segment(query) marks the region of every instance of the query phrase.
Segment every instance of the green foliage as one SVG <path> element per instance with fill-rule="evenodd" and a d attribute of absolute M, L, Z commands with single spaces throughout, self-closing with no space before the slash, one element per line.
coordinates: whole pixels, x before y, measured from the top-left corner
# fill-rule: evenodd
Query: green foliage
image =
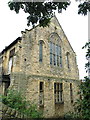
<path fill-rule="evenodd" d="M 28 100 L 27 102 L 26 100 L 22 95 L 21 93 L 15 90 L 9 90 L 7 96 L 3 96 L 2 98 L 2 102 L 6 105 L 14 109 L 17 109 L 15 110 L 19 112 L 27 118 L 41 118 L 42 116 L 42 112 L 38 110 L 37 111 L 37 106 L 35 104 L 31 104 Z"/>
<path fill-rule="evenodd" d="M 86 48 L 87 50 L 86 54 L 86 58 L 89 57 L 90 57 L 90 42 L 88 42 L 85 44 L 86 45 L 82 47 L 82 49 Z"/>
<path fill-rule="evenodd" d="M 81 83 L 79 87 L 80 91 L 79 93 L 81 97 L 81 99 L 78 99 L 77 103 L 76 104 L 75 111 L 76 109 L 76 114 L 78 114 L 81 118 L 85 119 L 90 120 L 90 78 L 86 76 L 85 78 L 84 76 L 84 81 Z M 90 58 L 90 42 L 89 42 L 87 43 L 86 43 L 84 47 L 82 47 L 84 48 L 82 49 L 87 48 L 86 56 L 87 60 Z M 90 61 L 88 61 L 85 65 L 86 70 L 87 68 L 86 73 L 87 71 L 90 66 Z"/>
<path fill-rule="evenodd" d="M 13 0 L 8 2 L 8 7 L 9 5 L 10 10 L 14 10 L 16 13 L 20 13 L 19 12 L 21 8 L 24 12 L 29 14 L 29 16 L 27 18 L 27 24 L 28 26 L 33 25 L 34 27 L 36 23 L 37 25 L 38 21 L 40 25 L 41 26 L 45 27 L 49 25 L 50 21 L 50 20 L 54 15 L 54 11 L 56 11 L 57 9 L 58 13 L 61 13 L 63 9 L 66 10 L 66 8 L 70 5 L 70 1 L 64 2 L 57 2 L 54 0 L 51 2 L 52 1 L 48 2 L 45 2 L 45 0 L 42 2 L 20 2 L 20 0 L 16 0 L 19 2 L 14 2 L 14 0 Z M 90 12 L 90 2 L 86 1 L 81 3 L 80 3 L 78 7 L 79 8 L 78 10 L 78 14 L 87 15 L 88 11 Z M 78 1 L 80 0 L 75 0 Z"/>
<path fill-rule="evenodd" d="M 90 13 L 90 2 L 84 2 L 80 4 L 79 3 L 78 9 L 79 7 L 78 14 L 88 15 L 87 14 L 89 10 Z"/>
<path fill-rule="evenodd" d="M 86 56 L 87 59 L 90 58 L 90 42 L 88 42 L 85 44 L 86 45 L 82 47 L 82 49 L 86 48 L 87 49 Z M 90 61 L 89 61 L 85 64 L 85 68 L 86 70 L 89 66 L 90 68 Z M 86 71 L 87 73 L 87 70 Z"/>
<path fill-rule="evenodd" d="M 84 81 L 82 82 L 81 83 L 79 87 L 79 92 L 78 93 L 81 97 L 81 99 L 78 99 L 74 106 L 75 110 L 75 112 L 70 113 L 70 112 L 65 115 L 65 118 L 73 118 L 78 119 L 79 118 L 81 120 L 81 119 L 90 120 L 90 78 L 86 76 L 85 78 L 84 76 Z M 81 49 L 87 48 L 86 57 L 87 59 L 90 58 L 90 42 L 89 42 L 87 43 L 86 43 L 84 47 Z M 90 61 L 89 61 L 85 64 L 85 68 L 87 68 L 87 70 L 90 66 Z"/>
<path fill-rule="evenodd" d="M 78 113 L 81 117 L 85 119 L 90 120 L 90 79 L 87 77 L 85 77 L 85 82 L 82 82 L 80 86 L 80 93 L 78 94 L 81 94 L 82 98 L 77 101 L 76 106 L 76 113 Z"/>
<path fill-rule="evenodd" d="M 53 0 L 53 2 L 17 2 L 10 1 L 9 0 L 8 5 L 10 9 L 10 10 L 14 10 L 16 13 L 20 13 L 19 12 L 21 8 L 24 12 L 29 14 L 29 16 L 27 18 L 27 24 L 29 27 L 31 23 L 33 26 L 37 23 L 39 22 L 40 26 L 46 27 L 44 26 L 46 26 L 50 23 L 50 19 L 54 16 L 54 11 L 57 10 L 58 10 L 59 13 L 61 13 L 63 8 L 65 11 L 66 9 L 70 4 L 70 2 L 54 2 L 55 1 Z"/>
<path fill-rule="evenodd" d="M 85 82 L 82 82 L 79 87 L 80 89 L 79 93 L 77 94 L 81 95 L 81 99 L 78 99 L 76 103 L 74 105 L 74 112 L 70 112 L 66 114 L 65 115 L 64 117 L 68 119 L 75 119 L 86 120 L 90 120 L 90 79 L 87 77 L 85 77 Z"/>
<path fill-rule="evenodd" d="M 80 120 L 78 119 L 82 120 L 82 119 L 78 113 L 73 112 L 69 112 L 64 115 L 65 120 Z"/>

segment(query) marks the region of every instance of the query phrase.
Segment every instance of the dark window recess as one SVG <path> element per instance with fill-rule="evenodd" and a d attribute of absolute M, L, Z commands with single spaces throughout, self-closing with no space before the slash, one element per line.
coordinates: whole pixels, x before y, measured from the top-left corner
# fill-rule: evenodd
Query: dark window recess
<path fill-rule="evenodd" d="M 8 75 L 2 75 L 2 83 L 4 83 L 3 86 L 4 84 L 3 88 L 4 86 L 4 91 L 3 91 L 5 96 L 6 94 L 7 96 L 7 91 L 10 85 L 10 76 Z"/>
<path fill-rule="evenodd" d="M 70 95 L 71 103 L 73 103 L 73 92 L 72 87 L 72 83 L 70 83 Z"/>
<path fill-rule="evenodd" d="M 43 82 L 40 82 L 40 91 L 43 91 Z"/>
<path fill-rule="evenodd" d="M 11 50 L 10 53 L 9 57 L 13 57 L 15 53 L 15 48 Z"/>
<path fill-rule="evenodd" d="M 67 53 L 66 56 L 66 60 L 68 69 L 70 69 L 69 57 L 70 57 L 69 53 Z"/>
<path fill-rule="evenodd" d="M 7 91 L 10 85 L 10 81 L 6 82 L 5 83 L 5 88 L 4 95 L 7 95 Z"/>
<path fill-rule="evenodd" d="M 39 88 L 40 86 L 39 90 L 40 89 L 39 102 L 40 106 L 43 106 L 44 104 L 44 83 L 42 82 L 40 82 Z"/>

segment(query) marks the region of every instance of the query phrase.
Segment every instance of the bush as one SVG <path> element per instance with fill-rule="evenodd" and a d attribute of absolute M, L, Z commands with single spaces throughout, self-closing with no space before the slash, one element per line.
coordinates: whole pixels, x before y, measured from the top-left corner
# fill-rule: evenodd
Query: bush
<path fill-rule="evenodd" d="M 76 108 L 78 113 L 85 119 L 90 120 L 90 78 L 86 77 L 85 76 L 85 81 L 81 83 L 83 84 L 80 85 L 80 93 L 78 94 L 81 94 L 82 98 L 77 101 L 77 103 Z"/>
<path fill-rule="evenodd" d="M 85 81 L 80 84 L 79 89 L 80 90 L 78 94 L 81 96 L 81 99 L 78 99 L 76 103 L 74 104 L 74 108 L 75 112 L 73 113 L 74 112 L 70 113 L 67 113 L 65 116 L 65 118 L 70 118 L 84 120 L 90 120 L 90 78 L 86 77 L 85 76 Z"/>
<path fill-rule="evenodd" d="M 24 116 L 27 118 L 42 118 L 42 112 L 38 110 L 37 111 L 37 106 L 34 104 L 32 104 L 28 101 L 26 101 L 25 97 L 23 97 L 21 93 L 15 90 L 9 90 L 7 94 L 7 96 L 2 96 L 2 102 L 6 105 L 12 108 L 17 110 L 19 112 Z"/>

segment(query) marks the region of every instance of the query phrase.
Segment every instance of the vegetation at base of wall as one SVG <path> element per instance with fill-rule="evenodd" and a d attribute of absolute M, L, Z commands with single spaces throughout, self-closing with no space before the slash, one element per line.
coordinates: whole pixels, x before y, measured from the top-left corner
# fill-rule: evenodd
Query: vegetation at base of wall
<path fill-rule="evenodd" d="M 82 82 L 80 86 L 79 87 L 80 89 L 79 94 L 81 97 L 81 98 L 77 100 L 77 101 L 74 105 L 74 112 L 70 112 L 65 115 L 65 118 L 68 118 L 66 119 L 70 118 L 75 119 L 86 120 L 90 120 L 90 79 L 87 77 L 85 77 L 85 82 Z"/>
<path fill-rule="evenodd" d="M 80 90 L 79 94 L 81 95 L 81 99 L 78 100 L 76 104 L 76 113 L 78 113 L 81 117 L 85 119 L 90 120 L 90 79 L 87 77 L 83 77 L 85 78 L 85 82 L 82 82 L 79 88 L 80 88 Z"/>
<path fill-rule="evenodd" d="M 7 94 L 7 96 L 2 96 L 2 103 L 8 106 L 9 107 L 13 108 L 14 109 L 20 113 L 26 118 L 42 118 L 42 111 L 38 110 L 36 105 L 31 103 L 28 101 L 26 101 L 25 97 L 23 97 L 21 93 L 15 90 L 9 90 Z"/>
<path fill-rule="evenodd" d="M 84 76 L 84 82 L 83 80 L 79 86 L 79 90 L 78 94 L 80 95 L 80 99 L 78 99 L 74 106 L 75 112 L 70 112 L 65 115 L 65 118 L 76 118 L 77 120 L 77 118 L 81 119 L 90 120 L 90 78 L 86 76 L 85 78 Z M 90 60 L 89 62 L 90 57 L 90 42 L 89 42 L 87 43 L 86 43 L 84 47 L 81 49 L 87 48 L 86 57 L 88 61 L 88 63 L 85 64 L 85 68 L 87 73 L 90 67 Z"/>

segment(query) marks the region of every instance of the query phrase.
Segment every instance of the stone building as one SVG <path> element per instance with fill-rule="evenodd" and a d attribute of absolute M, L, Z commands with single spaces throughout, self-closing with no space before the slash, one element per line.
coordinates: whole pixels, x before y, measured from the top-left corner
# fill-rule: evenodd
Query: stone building
<path fill-rule="evenodd" d="M 2 81 L 0 84 L 0 89 L 2 88 L 3 95 L 7 93 L 5 92 L 8 88 L 12 88 L 21 91 L 25 94 L 27 100 L 34 101 L 35 104 L 37 104 L 38 108 L 43 110 L 44 115 L 46 118 L 51 117 L 56 117 L 61 116 L 68 112 L 73 110 L 73 105 L 76 100 L 78 97 L 77 93 L 78 89 L 79 79 L 79 73 L 77 64 L 76 59 L 76 55 L 67 38 L 56 17 L 52 17 L 49 27 L 45 27 L 45 28 L 37 26 L 34 29 L 22 31 L 22 37 L 19 37 L 3 50 L 0 54 L 0 72 Z"/>

